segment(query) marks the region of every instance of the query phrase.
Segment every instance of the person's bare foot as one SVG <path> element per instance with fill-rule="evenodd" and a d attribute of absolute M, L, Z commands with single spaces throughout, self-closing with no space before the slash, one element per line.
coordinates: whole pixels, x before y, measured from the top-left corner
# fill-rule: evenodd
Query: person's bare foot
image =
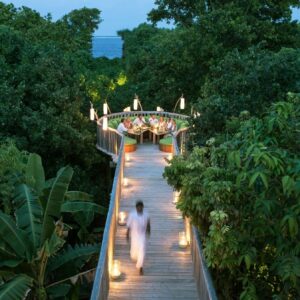
<path fill-rule="evenodd" d="M 143 268 L 140 268 L 139 274 L 142 276 L 143 274 L 144 276 L 144 273 Z"/>

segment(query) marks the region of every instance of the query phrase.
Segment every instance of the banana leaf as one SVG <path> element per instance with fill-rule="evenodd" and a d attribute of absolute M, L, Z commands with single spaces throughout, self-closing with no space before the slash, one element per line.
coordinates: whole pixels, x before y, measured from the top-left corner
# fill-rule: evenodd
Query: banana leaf
<path fill-rule="evenodd" d="M 104 215 L 107 213 L 107 209 L 106 208 L 95 203 L 89 202 L 73 201 L 69 201 L 71 202 L 65 202 L 63 203 L 61 208 L 61 212 L 76 213 L 80 212 L 89 213 L 91 212 L 99 214 Z"/>
<path fill-rule="evenodd" d="M 17 228 L 15 224 L 13 219 L 8 215 L 7 215 L 0 211 L 0 240 L 2 240 L 18 255 L 22 258 L 29 257 L 31 257 L 31 247 L 25 232 L 22 230 Z"/>
<path fill-rule="evenodd" d="M 34 249 L 38 248 L 40 244 L 40 238 L 42 226 L 41 227 L 42 217 L 42 208 L 39 203 L 36 196 L 33 194 L 28 186 L 24 184 L 20 184 L 22 185 L 17 186 L 15 190 L 15 195 L 14 199 L 16 219 L 18 228 L 23 229 L 31 241 Z"/>
<path fill-rule="evenodd" d="M 58 219 L 60 217 L 61 207 L 65 197 L 65 193 L 66 193 L 73 174 L 73 169 L 70 167 L 64 167 L 58 171 L 57 175 L 53 183 L 47 199 L 46 207 L 44 212 L 44 216 L 42 230 L 42 237 L 41 239 L 42 243 L 47 239 L 51 237 L 52 234 L 55 227 L 55 219 Z"/>
<path fill-rule="evenodd" d="M 3 267 L 15 268 L 17 266 L 21 263 L 24 259 L 16 255 L 11 249 L 7 247 L 3 244 L 1 244 L 0 247 L 0 268 Z"/>
<path fill-rule="evenodd" d="M 61 299 L 66 296 L 69 292 L 71 288 L 71 286 L 70 284 L 62 283 L 60 284 L 59 284 L 46 288 L 47 295 L 49 296 L 49 299 Z"/>
<path fill-rule="evenodd" d="M 74 248 L 70 246 L 62 253 L 49 259 L 46 272 L 48 274 L 55 271 L 59 270 L 58 274 L 60 280 L 77 274 L 88 260 L 90 259 L 91 255 L 98 253 L 100 249 L 100 245 L 96 244 L 97 245 L 75 245 Z"/>
<path fill-rule="evenodd" d="M 93 196 L 87 193 L 78 191 L 68 191 L 65 195 L 65 200 L 72 201 L 93 201 Z"/>
<path fill-rule="evenodd" d="M 18 275 L 0 286 L 0 300 L 8 300 L 25 299 L 26 296 L 30 290 L 31 287 L 33 283 L 33 279 L 25 275 L 21 274 L 22 275 Z"/>
<path fill-rule="evenodd" d="M 41 194 L 45 184 L 45 176 L 44 169 L 42 163 L 41 157 L 37 154 L 33 153 L 30 153 L 26 168 L 26 177 L 28 181 L 27 183 L 34 188 L 36 192 L 37 192 L 39 196 Z"/>

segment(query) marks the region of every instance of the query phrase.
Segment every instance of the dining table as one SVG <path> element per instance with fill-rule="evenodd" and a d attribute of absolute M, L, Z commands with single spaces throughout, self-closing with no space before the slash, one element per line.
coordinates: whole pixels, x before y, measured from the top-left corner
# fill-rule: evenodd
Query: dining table
<path fill-rule="evenodd" d="M 169 133 L 167 130 L 160 130 L 157 128 L 150 128 L 149 130 L 151 133 L 153 137 L 152 138 L 153 144 L 155 144 L 159 141 L 161 137 Z"/>
<path fill-rule="evenodd" d="M 151 128 L 148 126 L 141 126 L 137 127 L 131 128 L 128 130 L 128 134 L 135 137 L 138 141 L 139 139 L 140 144 L 143 144 L 143 139 L 144 133 L 148 131 Z"/>

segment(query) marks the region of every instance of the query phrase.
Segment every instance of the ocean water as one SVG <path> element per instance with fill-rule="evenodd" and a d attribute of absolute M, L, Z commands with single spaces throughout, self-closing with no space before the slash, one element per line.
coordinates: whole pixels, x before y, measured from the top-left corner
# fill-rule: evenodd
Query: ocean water
<path fill-rule="evenodd" d="M 94 57 L 106 57 L 110 59 L 123 57 L 122 56 L 122 50 L 123 42 L 121 38 L 117 36 L 113 37 L 101 36 L 97 36 L 93 37 L 93 42 L 92 53 Z"/>

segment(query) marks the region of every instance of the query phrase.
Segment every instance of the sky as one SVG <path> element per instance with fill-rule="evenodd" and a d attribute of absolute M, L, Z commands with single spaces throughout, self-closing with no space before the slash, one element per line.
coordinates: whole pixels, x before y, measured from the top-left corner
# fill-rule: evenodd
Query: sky
<path fill-rule="evenodd" d="M 102 11 L 101 16 L 103 20 L 98 29 L 94 35 L 111 36 L 115 36 L 118 30 L 127 29 L 131 29 L 144 22 L 147 20 L 147 14 L 154 6 L 154 0 L 47 0 L 43 1 L 39 0 L 0 0 L 6 3 L 12 3 L 17 7 L 26 6 L 36 10 L 43 16 L 50 12 L 54 20 L 58 19 L 72 10 L 84 7 L 93 8 L 97 8 Z M 300 10 L 294 10 L 292 18 L 300 20 Z M 162 22 L 159 27 L 167 27 L 168 25 Z"/>

